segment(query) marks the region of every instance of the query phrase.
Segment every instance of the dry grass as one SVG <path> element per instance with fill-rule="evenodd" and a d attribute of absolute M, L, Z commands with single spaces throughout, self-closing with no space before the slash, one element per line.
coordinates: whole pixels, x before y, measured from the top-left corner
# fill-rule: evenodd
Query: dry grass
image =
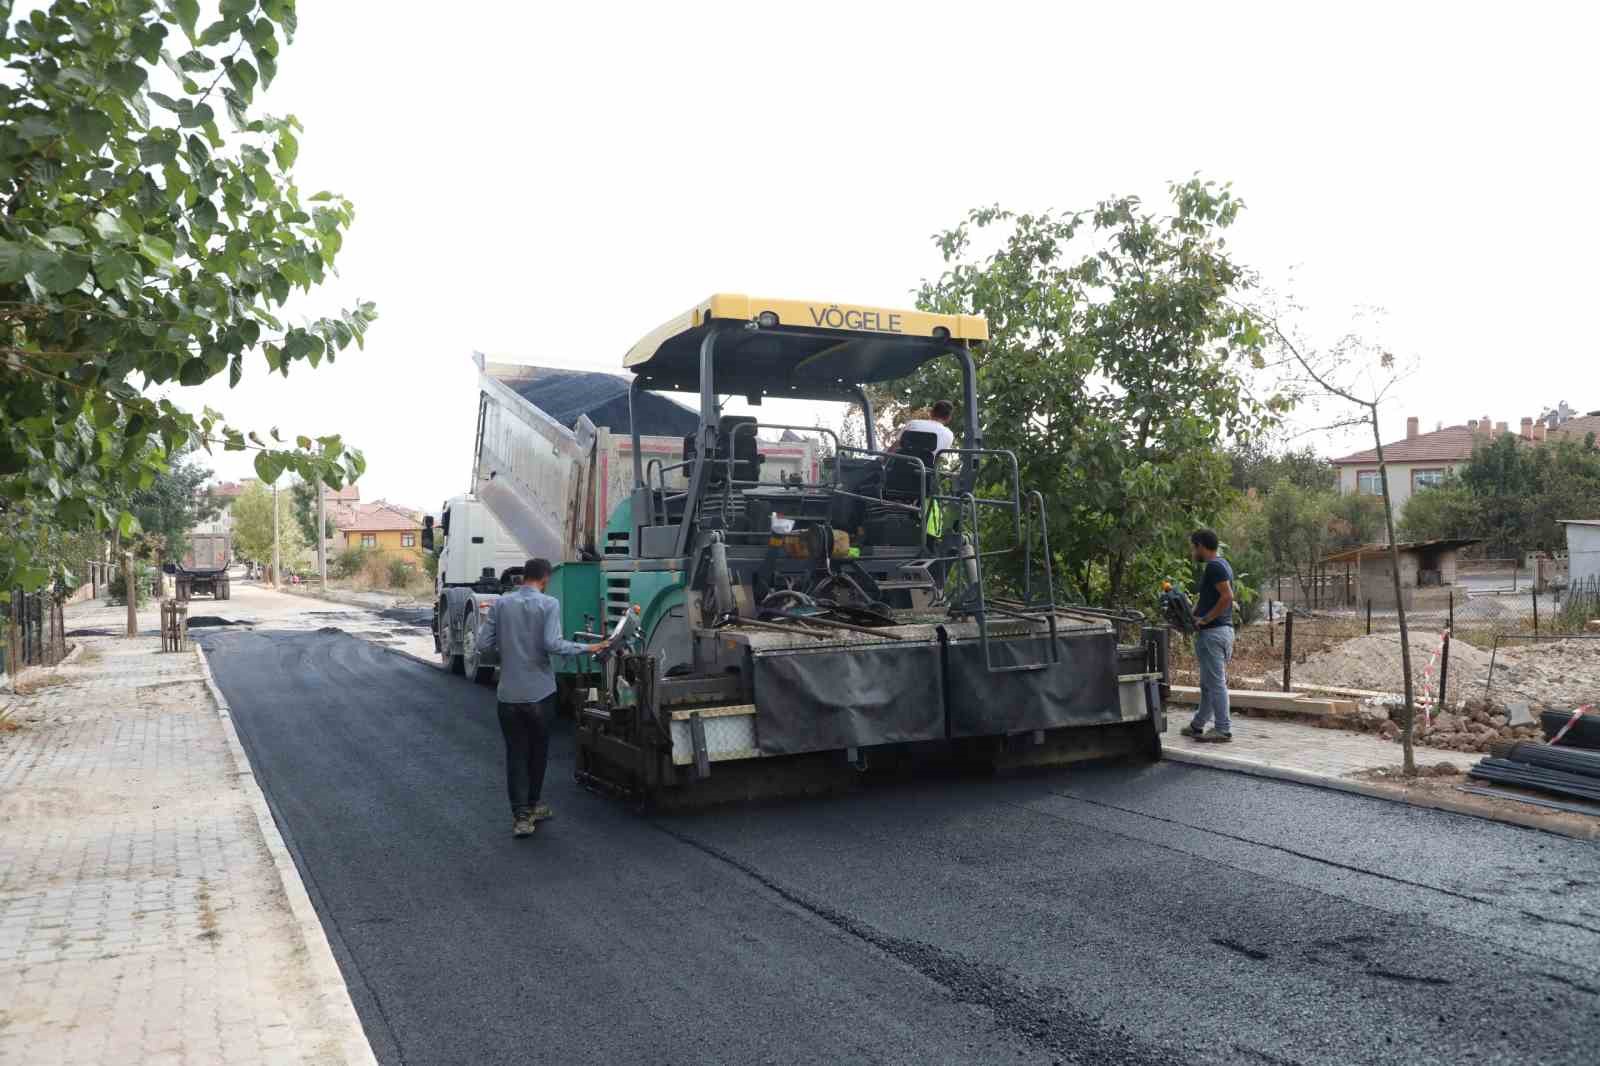
<path fill-rule="evenodd" d="M 54 671 L 19 677 L 14 684 L 14 690 L 19 695 L 30 695 L 41 690 L 68 684 L 70 679 Z"/>

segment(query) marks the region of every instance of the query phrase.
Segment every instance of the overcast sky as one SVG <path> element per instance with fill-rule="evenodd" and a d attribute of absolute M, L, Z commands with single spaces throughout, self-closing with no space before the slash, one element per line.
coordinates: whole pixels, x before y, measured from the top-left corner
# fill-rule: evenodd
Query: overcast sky
<path fill-rule="evenodd" d="M 180 403 L 217 406 L 244 428 L 342 434 L 368 456 L 362 493 L 430 509 L 467 487 L 475 406 L 474 348 L 511 360 L 614 371 L 638 336 L 716 290 L 902 306 L 940 265 L 929 235 L 992 201 L 1018 209 L 1076 208 L 1117 192 L 1160 198 L 1168 181 L 1196 173 L 1231 182 L 1249 206 L 1231 241 L 1241 257 L 1310 308 L 1308 322 L 1331 339 L 1358 305 L 1386 308 L 1385 341 L 1421 366 L 1386 413 L 1386 440 L 1403 434 L 1408 413 L 1429 428 L 1487 414 L 1513 424 L 1565 398 L 1582 412 L 1600 408 L 1595 320 L 1597 21 L 1592 5 L 1344 4 L 1305 11 L 1306 5 L 950 3 L 552 5 L 481 0 L 301 0 L 299 32 L 263 105 L 304 121 L 297 177 L 306 192 L 329 187 L 352 197 L 358 214 L 339 261 L 341 277 L 299 306 L 307 313 L 368 297 L 380 308 L 366 348 L 314 373 L 302 364 L 284 381 L 254 362 L 241 386 L 174 390 Z M 223 477 L 249 474 L 249 457 L 219 455 L 212 464 Z M 1342 451 L 1367 445 L 1359 436 L 1325 443 Z"/>

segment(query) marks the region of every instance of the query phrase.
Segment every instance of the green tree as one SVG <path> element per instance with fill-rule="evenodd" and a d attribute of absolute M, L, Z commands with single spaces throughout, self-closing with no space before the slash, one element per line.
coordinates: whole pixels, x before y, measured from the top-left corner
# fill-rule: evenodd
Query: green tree
<path fill-rule="evenodd" d="M 1222 237 L 1243 206 L 1227 187 L 1197 179 L 1170 186 L 1171 212 L 1153 214 L 1135 197 L 1118 197 L 1073 214 L 1019 214 L 993 207 L 974 211 L 956 227 L 935 237 L 947 269 L 919 290 L 922 309 L 987 315 L 992 339 L 975 353 L 986 446 L 1016 452 L 1024 485 L 1039 488 L 1046 496 L 1054 571 L 1083 600 L 1111 605 L 1152 600 L 1162 576 L 1187 572 L 1187 535 L 1195 525 L 1213 522 L 1226 497 L 1230 466 L 1220 444 L 1227 436 L 1249 441 L 1285 408 L 1281 398 L 1254 396 L 1247 379 L 1260 360 L 1261 333 L 1236 299 L 1253 285 L 1253 275 L 1233 258 Z M 957 371 L 943 359 L 879 401 L 902 410 L 961 395 Z M 974 248 L 999 244 L 998 251 L 982 256 Z"/>
<path fill-rule="evenodd" d="M 1265 497 L 1260 517 L 1266 551 L 1276 575 L 1293 578 L 1300 587 L 1303 602 L 1309 603 L 1318 566 L 1332 550 L 1335 494 L 1303 488 L 1286 479 L 1277 483 Z"/>
<path fill-rule="evenodd" d="M 314 545 L 317 538 L 317 493 L 315 483 L 296 478 L 290 487 L 295 519 L 306 541 Z M 328 539 L 333 537 L 335 531 L 334 518 L 330 515 L 325 515 L 323 538 Z"/>
<path fill-rule="evenodd" d="M 1308 445 L 1296 450 L 1276 451 L 1265 440 L 1257 439 L 1235 443 L 1228 450 L 1231 472 L 1230 482 L 1234 488 L 1244 491 L 1254 489 L 1264 493 L 1277 483 L 1286 480 L 1303 489 L 1332 490 L 1337 489 L 1337 475 L 1331 464 Z"/>
<path fill-rule="evenodd" d="M 263 565 L 271 565 L 274 553 L 274 491 L 260 481 L 248 484 L 232 504 L 233 520 L 233 542 L 235 554 Z M 293 515 L 293 506 L 288 492 L 280 491 L 276 496 L 278 546 L 284 573 L 306 566 L 310 555 L 310 549 Z"/>
<path fill-rule="evenodd" d="M 40 585 L 49 577 L 48 560 L 37 552 L 45 526 L 118 528 L 129 536 L 138 520 L 121 502 L 133 491 L 149 490 L 175 454 L 190 446 L 256 451 L 256 472 L 269 483 L 287 469 L 337 485 L 358 475 L 365 464 L 338 437 L 269 439 L 231 427 L 210 408 L 195 415 L 143 391 L 153 385 L 195 386 L 225 372 L 236 387 L 258 352 L 268 371 L 285 374 L 299 360 L 313 366 L 362 338 L 376 313 L 370 303 L 296 327 L 278 318 L 293 290 L 310 291 L 331 270 L 354 212 L 348 201 L 325 191 L 303 197 L 291 176 L 301 130 L 297 119 L 249 113 L 257 89 L 270 85 L 296 24 L 294 0 L 219 0 L 214 21 L 201 25 L 199 0 L 58 0 L 13 19 L 11 2 L 0 2 L 0 227 L 0 512 L 0 584 Z"/>
<path fill-rule="evenodd" d="M 218 512 L 217 504 L 199 490 L 211 476 L 211 471 L 195 462 L 188 454 L 181 454 L 172 461 L 167 469 L 156 474 L 149 487 L 136 490 L 129 496 L 126 505 L 136 519 L 142 532 L 138 553 L 159 563 L 180 560 L 188 551 L 190 534 L 199 523 L 214 517 Z"/>
<path fill-rule="evenodd" d="M 1443 485 L 1423 489 L 1413 494 L 1405 505 L 1399 527 L 1399 535 L 1408 540 L 1429 540 L 1479 536 L 1482 525 L 1482 515 L 1476 498 L 1454 473 L 1447 475 Z"/>

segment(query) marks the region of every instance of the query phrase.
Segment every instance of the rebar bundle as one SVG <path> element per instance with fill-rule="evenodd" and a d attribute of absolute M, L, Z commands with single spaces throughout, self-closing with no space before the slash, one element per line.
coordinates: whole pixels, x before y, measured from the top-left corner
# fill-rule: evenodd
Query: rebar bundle
<path fill-rule="evenodd" d="M 1468 776 L 1477 779 L 1526 788 L 1600 803 L 1600 779 L 1579 774 L 1500 758 L 1485 758 L 1470 770 Z"/>

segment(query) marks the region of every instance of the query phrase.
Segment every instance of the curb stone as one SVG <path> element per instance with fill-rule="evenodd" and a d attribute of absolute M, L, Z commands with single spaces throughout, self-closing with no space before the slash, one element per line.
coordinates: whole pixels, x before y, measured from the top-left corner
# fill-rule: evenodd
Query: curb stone
<path fill-rule="evenodd" d="M 378 1066 L 324 931 L 293 860 L 282 837 L 237 734 L 228 703 L 215 682 L 206 654 L 198 644 L 192 644 L 205 684 L 212 697 L 236 771 L 236 778 L 253 810 L 301 938 L 317 996 L 327 1014 L 331 1029 L 348 1066 Z"/>
<path fill-rule="evenodd" d="M 1551 825 L 1537 816 L 1512 809 L 1491 815 L 1476 807 L 1444 796 L 1409 795 L 1399 790 L 1319 773 L 1291 768 L 1268 766 L 1231 756 L 1178 749 L 1164 745 L 1162 757 L 1166 760 L 1349 793 L 1406 805 L 1433 809 L 1586 841 L 1600 840 L 1600 824 L 1585 832 Z"/>

